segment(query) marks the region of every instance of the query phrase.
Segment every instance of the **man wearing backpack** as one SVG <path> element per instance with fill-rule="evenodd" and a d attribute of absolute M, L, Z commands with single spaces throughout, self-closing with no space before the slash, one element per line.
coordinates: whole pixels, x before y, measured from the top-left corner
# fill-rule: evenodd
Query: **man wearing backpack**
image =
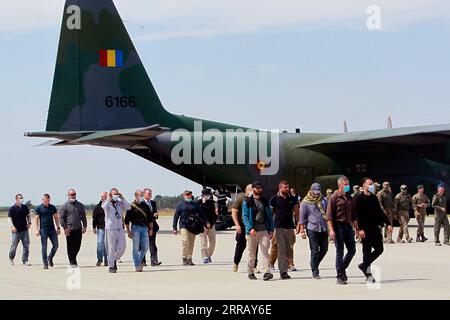
<path fill-rule="evenodd" d="M 263 186 L 261 182 L 256 181 L 252 183 L 253 195 L 244 199 L 243 206 L 243 220 L 245 227 L 247 241 L 248 255 L 248 276 L 252 281 L 257 279 L 254 273 L 254 269 L 257 247 L 259 246 L 262 257 L 261 261 L 263 266 L 264 272 L 263 280 L 267 281 L 273 278 L 273 274 L 270 272 L 269 265 L 269 253 L 270 241 L 273 237 L 274 225 L 272 212 L 267 199 L 262 196 L 263 190 Z"/>
<path fill-rule="evenodd" d="M 183 194 L 184 201 L 180 202 L 177 206 L 173 221 L 173 231 L 174 235 L 178 234 L 177 226 L 179 221 L 179 226 L 182 239 L 182 255 L 183 265 L 188 266 L 193 266 L 192 257 L 196 236 L 204 232 L 205 225 L 209 229 L 211 227 L 199 205 L 193 201 L 192 195 L 192 191 L 186 190 Z"/>

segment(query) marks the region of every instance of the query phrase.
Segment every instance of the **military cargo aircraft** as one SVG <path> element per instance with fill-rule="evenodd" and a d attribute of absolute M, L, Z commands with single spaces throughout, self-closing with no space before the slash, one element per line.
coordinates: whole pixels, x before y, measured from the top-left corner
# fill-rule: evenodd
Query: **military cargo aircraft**
<path fill-rule="evenodd" d="M 264 184 L 268 193 L 275 192 L 279 179 L 287 179 L 302 195 L 315 180 L 326 188 L 335 188 L 337 178 L 342 175 L 348 176 L 353 184 L 357 184 L 365 176 L 375 177 L 379 181 L 390 180 L 394 193 L 400 184 L 407 184 L 411 188 L 418 184 L 424 184 L 429 194 L 439 182 L 449 184 L 450 144 L 450 124 L 338 133 L 324 133 L 278 132 L 259 130 L 172 114 L 164 108 L 139 57 L 120 16 L 112 0 L 67 0 L 65 4 L 46 131 L 24 133 L 29 137 L 54 138 L 43 145 L 59 146 L 90 145 L 124 149 L 205 186 L 234 185 L 243 188 L 251 181 L 260 179 Z"/>

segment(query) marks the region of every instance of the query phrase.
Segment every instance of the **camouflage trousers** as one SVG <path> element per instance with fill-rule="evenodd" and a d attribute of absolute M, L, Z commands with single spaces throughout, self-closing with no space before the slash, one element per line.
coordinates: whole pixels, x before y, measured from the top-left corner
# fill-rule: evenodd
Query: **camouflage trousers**
<path fill-rule="evenodd" d="M 438 243 L 439 241 L 440 231 L 442 225 L 444 229 L 444 243 L 449 243 L 449 222 L 448 217 L 446 213 L 435 213 L 434 217 L 435 219 L 434 231 L 435 237 L 435 242 Z"/>
<path fill-rule="evenodd" d="M 417 236 L 424 236 L 424 227 L 426 215 L 426 213 L 422 213 L 415 210 L 415 217 L 417 221 L 418 225 L 417 230 Z"/>
<path fill-rule="evenodd" d="M 392 226 L 393 226 L 394 214 L 393 210 L 391 209 L 385 209 L 384 212 L 387 218 L 391 225 Z M 384 238 L 386 238 L 386 240 L 392 240 L 392 233 L 393 232 L 389 233 L 386 226 L 384 229 Z"/>
<path fill-rule="evenodd" d="M 410 238 L 410 237 L 408 229 L 408 224 L 410 219 L 409 216 L 409 212 L 407 211 L 399 211 L 397 214 L 397 218 L 399 221 L 400 225 L 400 229 L 399 231 L 397 240 L 402 240 L 404 235 L 407 242 Z"/>

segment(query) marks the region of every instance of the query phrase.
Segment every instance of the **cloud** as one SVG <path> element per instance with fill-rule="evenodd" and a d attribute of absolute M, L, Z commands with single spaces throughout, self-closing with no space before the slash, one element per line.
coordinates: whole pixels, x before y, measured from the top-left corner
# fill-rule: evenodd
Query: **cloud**
<path fill-rule="evenodd" d="M 115 2 L 123 19 L 144 26 L 140 40 L 156 40 L 181 37 L 208 37 L 221 35 L 250 33 L 298 31 L 313 29 L 326 29 L 344 26 L 357 29 L 365 29 L 368 16 L 366 9 L 371 5 L 380 5 L 382 17 L 382 30 L 393 30 L 432 19 L 450 18 L 450 2 L 446 0 L 329 0 L 301 1 L 296 0 L 116 0 Z M 63 1 L 45 0 L 21 2 L 8 0 L 9 4 L 4 4 L 0 13 L 0 33 L 32 32 L 47 28 L 54 28 L 60 25 L 63 6 Z"/>

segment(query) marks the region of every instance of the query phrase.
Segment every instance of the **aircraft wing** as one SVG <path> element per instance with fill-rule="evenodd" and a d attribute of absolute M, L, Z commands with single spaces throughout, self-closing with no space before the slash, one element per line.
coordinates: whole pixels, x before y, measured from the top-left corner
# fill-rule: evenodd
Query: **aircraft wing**
<path fill-rule="evenodd" d="M 138 128 L 100 131 L 61 132 L 37 132 L 25 133 L 25 136 L 32 137 L 47 137 L 59 139 L 60 140 L 51 140 L 39 145 L 40 146 L 58 146 L 81 145 L 91 145 L 129 149 L 146 149 L 145 141 L 170 130 L 169 128 L 162 127 L 158 124 L 142 128 Z"/>
<path fill-rule="evenodd" d="M 373 143 L 389 145 L 395 146 L 410 147 L 427 146 L 450 142 L 450 124 L 444 124 L 440 125 L 436 125 L 413 127 L 387 129 L 363 131 L 343 133 L 318 135 L 317 139 L 310 140 L 304 143 L 300 143 L 295 146 L 297 148 L 321 145 L 360 142 Z"/>

